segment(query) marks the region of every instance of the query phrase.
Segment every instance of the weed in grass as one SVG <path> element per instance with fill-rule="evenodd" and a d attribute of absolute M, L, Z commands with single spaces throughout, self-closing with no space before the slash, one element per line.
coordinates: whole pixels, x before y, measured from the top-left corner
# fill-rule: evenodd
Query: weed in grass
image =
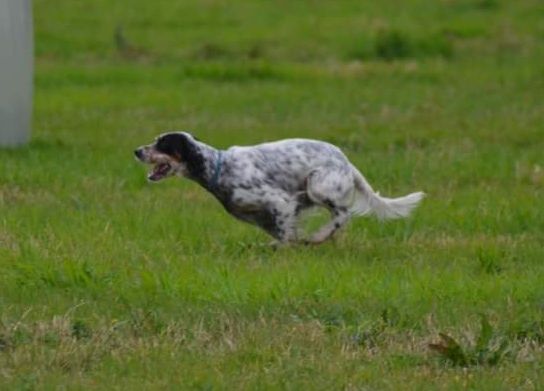
<path fill-rule="evenodd" d="M 381 31 L 377 36 L 374 45 L 374 51 L 376 56 L 386 60 L 390 60 L 406 58 L 414 56 L 416 50 L 414 42 L 404 34 L 398 31 Z"/>
<path fill-rule="evenodd" d="M 479 8 L 484 9 L 492 10 L 493 9 L 497 9 L 500 5 L 500 4 L 499 0 L 480 0 L 477 4 Z"/>
<path fill-rule="evenodd" d="M 515 339 L 523 343 L 526 342 L 533 342 L 540 346 L 544 346 L 544 319 L 532 319 L 526 315 L 518 317 L 514 320 L 508 329 L 508 335 L 512 336 Z M 541 311 L 544 311 L 542 308 Z"/>
<path fill-rule="evenodd" d="M 218 60 L 228 58 L 233 56 L 233 53 L 223 46 L 217 43 L 212 42 L 208 42 L 201 45 L 195 52 L 193 57 L 197 60 L 204 60 L 208 61 L 213 60 Z"/>
<path fill-rule="evenodd" d="M 122 25 L 117 25 L 114 31 L 113 37 L 113 41 L 115 48 L 117 52 L 123 59 L 128 60 L 141 60 L 150 58 L 150 53 L 143 49 L 136 46 L 127 38 L 125 30 Z"/>
<path fill-rule="evenodd" d="M 130 324 L 131 328 L 135 335 L 151 335 L 160 334 L 166 327 L 166 323 L 162 320 L 160 315 L 156 310 L 150 309 L 145 310 L 143 309 L 133 309 L 130 314 Z"/>
<path fill-rule="evenodd" d="M 501 261 L 505 256 L 498 248 L 494 247 L 483 247 L 483 246 L 477 249 L 477 258 L 480 269 L 484 272 L 490 274 L 497 274 L 503 271 L 503 267 L 501 265 Z"/>
<path fill-rule="evenodd" d="M 427 35 L 423 38 L 412 37 L 407 33 L 397 30 L 381 30 L 375 37 L 371 48 L 365 47 L 355 50 L 352 54 L 353 58 L 364 59 L 378 59 L 387 61 L 433 57 L 451 58 L 454 53 L 454 48 L 452 43 L 446 34 L 440 33 Z"/>
<path fill-rule="evenodd" d="M 381 318 L 384 324 L 388 326 L 393 327 L 398 326 L 401 322 L 402 320 L 400 311 L 395 307 L 393 306 L 389 306 L 391 307 L 387 307 L 382 311 L 381 316 Z"/>
<path fill-rule="evenodd" d="M 383 334 L 387 327 L 383 322 L 378 320 L 379 321 L 370 322 L 370 324 L 365 324 L 359 325 L 355 327 L 348 327 L 347 330 L 348 340 L 349 344 L 360 347 L 368 349 L 372 349 L 376 347 L 380 344 L 381 338 Z"/>
<path fill-rule="evenodd" d="M 247 50 L 247 57 L 252 60 L 257 60 L 262 58 L 265 57 L 266 53 L 266 46 L 264 43 L 260 42 L 254 42 Z"/>
<path fill-rule="evenodd" d="M 512 344 L 506 337 L 497 335 L 496 331 L 492 327 L 485 315 L 481 315 L 480 332 L 475 344 L 463 346 L 455 339 L 449 335 L 444 333 L 439 333 L 440 342 L 429 344 L 429 348 L 436 352 L 445 360 L 455 366 L 460 366 L 464 367 L 476 365 L 486 365 L 493 366 L 497 365 L 511 353 Z"/>
<path fill-rule="evenodd" d="M 242 63 L 236 64 L 212 63 L 210 64 L 201 64 L 197 66 L 188 65 L 183 67 L 180 74 L 182 78 L 197 79 L 204 79 L 223 82 L 248 82 L 258 80 L 273 80 L 280 81 L 290 77 L 281 70 L 265 63 L 250 63 L 246 64 Z"/>
<path fill-rule="evenodd" d="M 484 11 L 482 12 L 489 11 L 494 11 L 498 9 L 501 4 L 500 0 L 461 0 L 457 1 L 450 2 L 453 8 L 464 11 Z"/>
<path fill-rule="evenodd" d="M 80 339 L 89 339 L 92 335 L 92 331 L 91 329 L 86 322 L 80 319 L 77 319 L 72 322 L 71 328 L 72 330 L 72 336 L 79 340 Z"/>

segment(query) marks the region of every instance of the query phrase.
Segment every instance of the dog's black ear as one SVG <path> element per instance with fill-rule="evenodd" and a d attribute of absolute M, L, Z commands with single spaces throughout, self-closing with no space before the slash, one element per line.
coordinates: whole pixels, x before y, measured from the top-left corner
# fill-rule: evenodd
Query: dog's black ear
<path fill-rule="evenodd" d="M 183 132 L 178 132 L 174 133 L 167 133 L 160 136 L 157 140 L 156 145 L 156 149 L 161 152 L 173 157 L 178 157 L 186 155 L 186 153 L 191 151 L 195 146 L 193 141 L 200 141 L 199 139 L 190 134 Z"/>
<path fill-rule="evenodd" d="M 159 137 L 156 143 L 156 149 L 160 152 L 170 156 L 176 159 L 181 161 L 183 156 L 186 155 L 187 149 L 188 151 L 190 141 L 188 136 L 182 133 L 167 133 Z"/>
<path fill-rule="evenodd" d="M 168 155 L 181 162 L 185 163 L 191 175 L 196 176 L 201 175 L 204 169 L 204 158 L 200 149 L 196 143 L 194 137 L 181 131 L 180 133 L 168 133 L 160 136 L 156 143 L 156 149 L 160 152 Z"/>

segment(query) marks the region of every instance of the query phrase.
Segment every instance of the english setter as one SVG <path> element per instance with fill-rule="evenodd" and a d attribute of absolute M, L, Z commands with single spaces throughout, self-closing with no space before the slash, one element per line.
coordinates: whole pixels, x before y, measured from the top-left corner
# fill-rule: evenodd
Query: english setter
<path fill-rule="evenodd" d="M 156 181 L 175 175 L 188 178 L 198 183 L 217 198 L 227 211 L 238 219 L 258 226 L 280 242 L 285 243 L 300 241 L 317 244 L 326 240 L 347 223 L 352 216 L 373 215 L 382 220 L 407 217 L 423 198 L 424 193 L 417 192 L 398 198 L 385 198 L 375 192 L 357 168 L 352 164 L 338 147 L 325 142 L 306 139 L 289 139 L 252 146 L 233 146 L 224 151 L 214 148 L 200 141 L 187 132 L 171 132 L 159 136 L 152 144 L 139 147 L 134 152 L 137 160 L 154 166 L 148 176 L 149 181 Z M 300 212 L 312 206 L 322 206 L 331 212 L 331 220 L 310 237 L 303 240 L 299 239 L 297 223 Z"/>

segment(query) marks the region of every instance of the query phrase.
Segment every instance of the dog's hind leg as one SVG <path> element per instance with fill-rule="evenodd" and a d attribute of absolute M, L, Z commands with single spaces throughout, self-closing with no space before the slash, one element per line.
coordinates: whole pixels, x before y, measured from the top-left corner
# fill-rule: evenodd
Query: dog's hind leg
<path fill-rule="evenodd" d="M 349 220 L 350 215 L 346 209 L 336 209 L 331 212 L 333 217 L 331 221 L 326 224 L 310 237 L 305 243 L 312 244 L 319 244 L 325 241 L 331 237 L 342 227 L 346 224 Z"/>
<path fill-rule="evenodd" d="M 319 244 L 331 237 L 331 236 L 348 222 L 350 217 L 349 208 L 353 202 L 353 198 L 354 186 L 351 172 L 344 172 L 343 168 L 333 169 L 328 167 L 318 169 L 312 172 L 307 180 L 307 193 L 309 198 L 316 204 L 327 208 L 331 213 L 332 219 L 315 233 L 310 238 L 307 242 L 313 244 Z"/>

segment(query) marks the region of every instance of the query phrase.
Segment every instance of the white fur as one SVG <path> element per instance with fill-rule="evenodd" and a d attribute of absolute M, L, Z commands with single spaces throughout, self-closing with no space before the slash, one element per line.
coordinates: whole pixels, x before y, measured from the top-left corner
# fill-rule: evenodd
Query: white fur
<path fill-rule="evenodd" d="M 355 216 L 370 215 L 375 215 L 379 220 L 404 218 L 410 215 L 413 209 L 417 207 L 421 200 L 425 197 L 425 193 L 421 192 L 415 192 L 402 197 L 394 198 L 381 197 L 378 192 L 374 192 L 372 188 L 361 173 L 353 165 L 354 181 L 356 187 L 356 191 L 354 203 L 350 208 L 350 212 Z"/>

